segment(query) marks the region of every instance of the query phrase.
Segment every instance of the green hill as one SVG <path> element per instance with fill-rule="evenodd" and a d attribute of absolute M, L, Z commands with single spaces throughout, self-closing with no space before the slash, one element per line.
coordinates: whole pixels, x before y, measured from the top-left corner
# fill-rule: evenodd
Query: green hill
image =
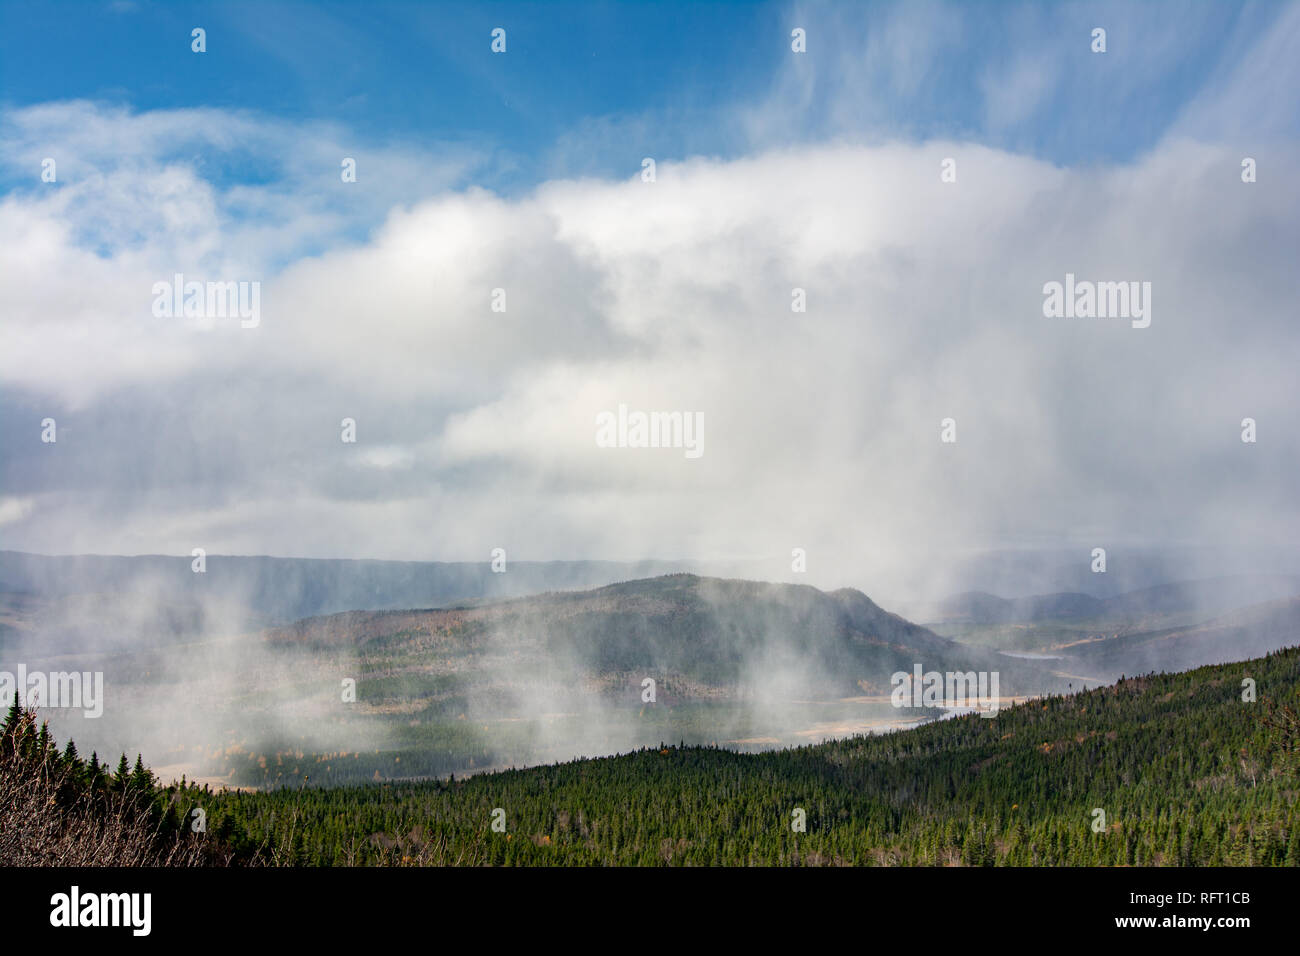
<path fill-rule="evenodd" d="M 938 716 L 934 708 L 895 708 L 889 698 L 896 672 L 997 673 L 1003 698 L 1064 690 L 1069 681 L 1043 665 L 952 642 L 880 608 L 861 592 L 674 574 L 597 588 L 415 610 L 349 611 L 246 634 L 203 633 L 181 642 L 77 657 L 82 668 L 104 672 L 104 683 L 133 707 L 108 709 L 102 720 L 57 714 L 52 729 L 89 747 L 109 748 L 129 739 L 170 779 L 185 775 L 242 786 L 328 785 L 440 776 L 622 752 L 668 740 L 751 749 L 799 745 Z M 26 658 L 29 668 L 54 670 L 68 666 L 56 655 Z M 99 603 L 89 603 L 85 619 L 114 620 Z"/>
<path fill-rule="evenodd" d="M 1300 690 L 1300 649 L 1292 648 L 1256 660 L 1125 680 L 1112 687 L 1028 702 L 991 718 L 959 717 L 896 733 L 752 755 L 707 747 L 660 746 L 620 756 L 481 775 L 469 779 L 326 789 L 293 789 L 214 796 L 213 811 L 229 832 L 239 832 L 283 864 L 655 864 L 1300 865 L 1300 726 L 1295 707 Z M 1253 680 L 1260 700 L 1243 701 L 1245 678 Z M 804 811 L 806 833 L 791 828 L 797 810 Z M 504 833 L 491 828 L 496 809 L 503 811 Z"/>
<path fill-rule="evenodd" d="M 458 684 L 491 689 L 501 675 L 568 673 L 567 678 L 637 696 L 644 676 L 666 681 L 680 697 L 742 693 L 779 675 L 792 693 L 828 695 L 889 694 L 891 674 L 911 671 L 916 663 L 935 670 L 1000 670 L 1004 694 L 1040 693 L 1061 683 L 1041 666 L 958 644 L 886 611 L 854 588 L 825 593 L 811 586 L 719 579 L 687 574 L 673 574 L 577 592 L 552 593 L 496 603 L 433 610 L 354 612 L 308 619 L 268 632 L 267 641 L 274 648 L 319 651 L 347 647 L 360 649 L 390 677 L 406 673 L 411 689 L 427 674 L 430 688 L 450 686 L 437 677 L 459 674 Z"/>

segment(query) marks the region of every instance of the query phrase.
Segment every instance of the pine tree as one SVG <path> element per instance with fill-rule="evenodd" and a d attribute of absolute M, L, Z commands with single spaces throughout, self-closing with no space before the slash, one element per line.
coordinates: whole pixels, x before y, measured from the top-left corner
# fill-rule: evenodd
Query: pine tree
<path fill-rule="evenodd" d="M 65 782 L 72 784 L 81 785 L 89 782 L 83 765 L 80 759 L 74 742 L 70 738 L 61 756 L 61 765 L 65 775 Z"/>
<path fill-rule="evenodd" d="M 25 757 L 30 758 L 36 754 L 38 738 L 35 726 L 34 714 L 28 713 L 23 715 L 22 722 L 21 740 L 18 751 Z"/>
<path fill-rule="evenodd" d="M 141 754 L 137 754 L 137 759 L 131 774 L 129 786 L 132 790 L 142 794 L 152 793 L 154 786 L 154 780 L 150 771 L 144 767 Z"/>
<path fill-rule="evenodd" d="M 18 752 L 24 715 L 24 710 L 19 706 L 17 690 L 8 711 L 3 725 L 0 729 L 0 757 L 9 755 Z"/>
<path fill-rule="evenodd" d="M 23 715 L 23 711 L 20 705 L 17 690 L 15 689 L 14 696 L 3 724 L 0 728 L 0 733 L 7 735 L 14 731 L 18 728 Z"/>
<path fill-rule="evenodd" d="M 88 781 L 93 786 L 97 785 L 100 781 L 102 777 L 102 770 L 97 755 L 97 751 L 92 751 L 92 755 L 87 773 Z"/>
<path fill-rule="evenodd" d="M 128 788 L 130 784 L 130 776 L 131 770 L 124 753 L 123 753 L 113 777 L 112 788 L 116 792 L 125 792 Z"/>

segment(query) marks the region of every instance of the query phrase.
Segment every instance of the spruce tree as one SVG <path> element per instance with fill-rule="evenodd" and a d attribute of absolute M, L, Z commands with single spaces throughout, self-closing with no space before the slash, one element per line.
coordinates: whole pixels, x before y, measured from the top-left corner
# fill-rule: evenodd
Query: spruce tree
<path fill-rule="evenodd" d="M 19 702 L 18 692 L 15 690 L 13 699 L 7 713 L 3 726 L 0 726 L 0 733 L 7 734 L 12 733 L 19 725 L 23 712 Z"/>
<path fill-rule="evenodd" d="M 23 711 L 19 704 L 17 691 L 15 689 L 14 698 L 9 708 L 3 725 L 0 729 L 0 758 L 18 752 L 23 715 Z"/>
<path fill-rule="evenodd" d="M 130 779 L 130 788 L 140 793 L 152 793 L 154 781 L 152 773 L 142 764 L 142 755 L 138 754 Z"/>
<path fill-rule="evenodd" d="M 125 792 L 130 784 L 130 776 L 131 770 L 124 753 L 120 757 L 119 763 L 113 777 L 112 789 L 117 792 Z"/>

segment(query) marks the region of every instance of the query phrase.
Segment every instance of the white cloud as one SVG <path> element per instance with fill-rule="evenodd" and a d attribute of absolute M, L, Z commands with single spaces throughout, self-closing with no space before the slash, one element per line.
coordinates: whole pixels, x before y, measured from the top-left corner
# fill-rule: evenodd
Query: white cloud
<path fill-rule="evenodd" d="M 14 190 L 0 202 L 1 376 L 9 400 L 7 447 L 38 441 L 41 414 L 60 417 L 59 458 L 16 449 L 5 462 L 7 546 L 47 551 L 218 551 L 473 559 L 501 543 L 517 556 L 680 557 L 816 551 L 820 567 L 881 567 L 902 551 L 1032 541 L 1291 540 L 1300 524 L 1290 485 L 1300 447 L 1289 427 L 1296 397 L 1286 356 L 1294 354 L 1300 186 L 1282 177 L 1242 185 L 1237 144 L 1171 138 L 1133 164 L 1072 169 L 964 142 L 825 144 L 759 151 L 742 159 L 660 162 L 657 181 L 554 180 L 517 199 L 447 186 L 464 166 L 447 160 L 422 194 L 405 195 L 421 157 L 399 149 L 372 154 L 400 175 L 365 193 L 336 182 L 338 145 L 311 145 L 304 129 L 215 111 L 145 115 L 70 103 L 5 115 L 7 166 L 21 168 L 53 141 L 64 156 L 58 188 Z M 204 331 L 150 314 L 151 284 L 174 274 L 263 281 L 261 326 Z M 1043 318 L 1041 287 L 1065 276 L 1153 282 L 1153 324 Z M 595 447 L 595 415 L 618 406 L 704 414 L 705 454 Z M 253 132 L 302 149 L 270 184 L 234 187 L 173 154 L 178 141 L 227 150 Z M 1010 68 L 1028 89 L 991 108 L 1007 123 L 1034 110 L 1046 83 L 1034 65 Z M 1261 422 L 1258 447 L 1237 441 L 1237 423 L 1247 414 Z M 940 419 L 957 418 L 958 445 L 939 444 Z M 358 446 L 338 441 L 341 418 L 358 419 Z M 940 159 L 957 158 L 958 183 L 940 183 Z M 790 312 L 794 286 L 807 290 L 808 312 Z M 1277 169 L 1298 159 L 1292 145 L 1270 156 Z M 495 288 L 507 294 L 505 313 L 490 309 Z"/>
<path fill-rule="evenodd" d="M 35 502 L 33 498 L 29 497 L 0 496 L 0 525 L 8 524 L 22 519 L 32 512 Z"/>

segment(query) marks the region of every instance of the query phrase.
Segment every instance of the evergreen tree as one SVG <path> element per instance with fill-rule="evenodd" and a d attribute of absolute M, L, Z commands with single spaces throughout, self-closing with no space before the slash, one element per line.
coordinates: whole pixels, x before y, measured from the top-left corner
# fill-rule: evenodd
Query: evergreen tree
<path fill-rule="evenodd" d="M 23 710 L 20 705 L 17 690 L 15 689 L 14 696 L 5 718 L 3 725 L 0 729 L 0 733 L 7 735 L 14 733 L 19 726 L 23 716 Z"/>
<path fill-rule="evenodd" d="M 155 781 L 150 771 L 144 767 L 141 754 L 137 754 L 137 759 L 131 774 L 129 786 L 133 790 L 139 793 L 149 793 L 153 790 Z"/>
<path fill-rule="evenodd" d="M 116 792 L 125 792 L 128 788 L 131 781 L 130 779 L 131 769 L 123 752 L 120 758 L 117 768 L 113 776 L 112 789 Z"/>

